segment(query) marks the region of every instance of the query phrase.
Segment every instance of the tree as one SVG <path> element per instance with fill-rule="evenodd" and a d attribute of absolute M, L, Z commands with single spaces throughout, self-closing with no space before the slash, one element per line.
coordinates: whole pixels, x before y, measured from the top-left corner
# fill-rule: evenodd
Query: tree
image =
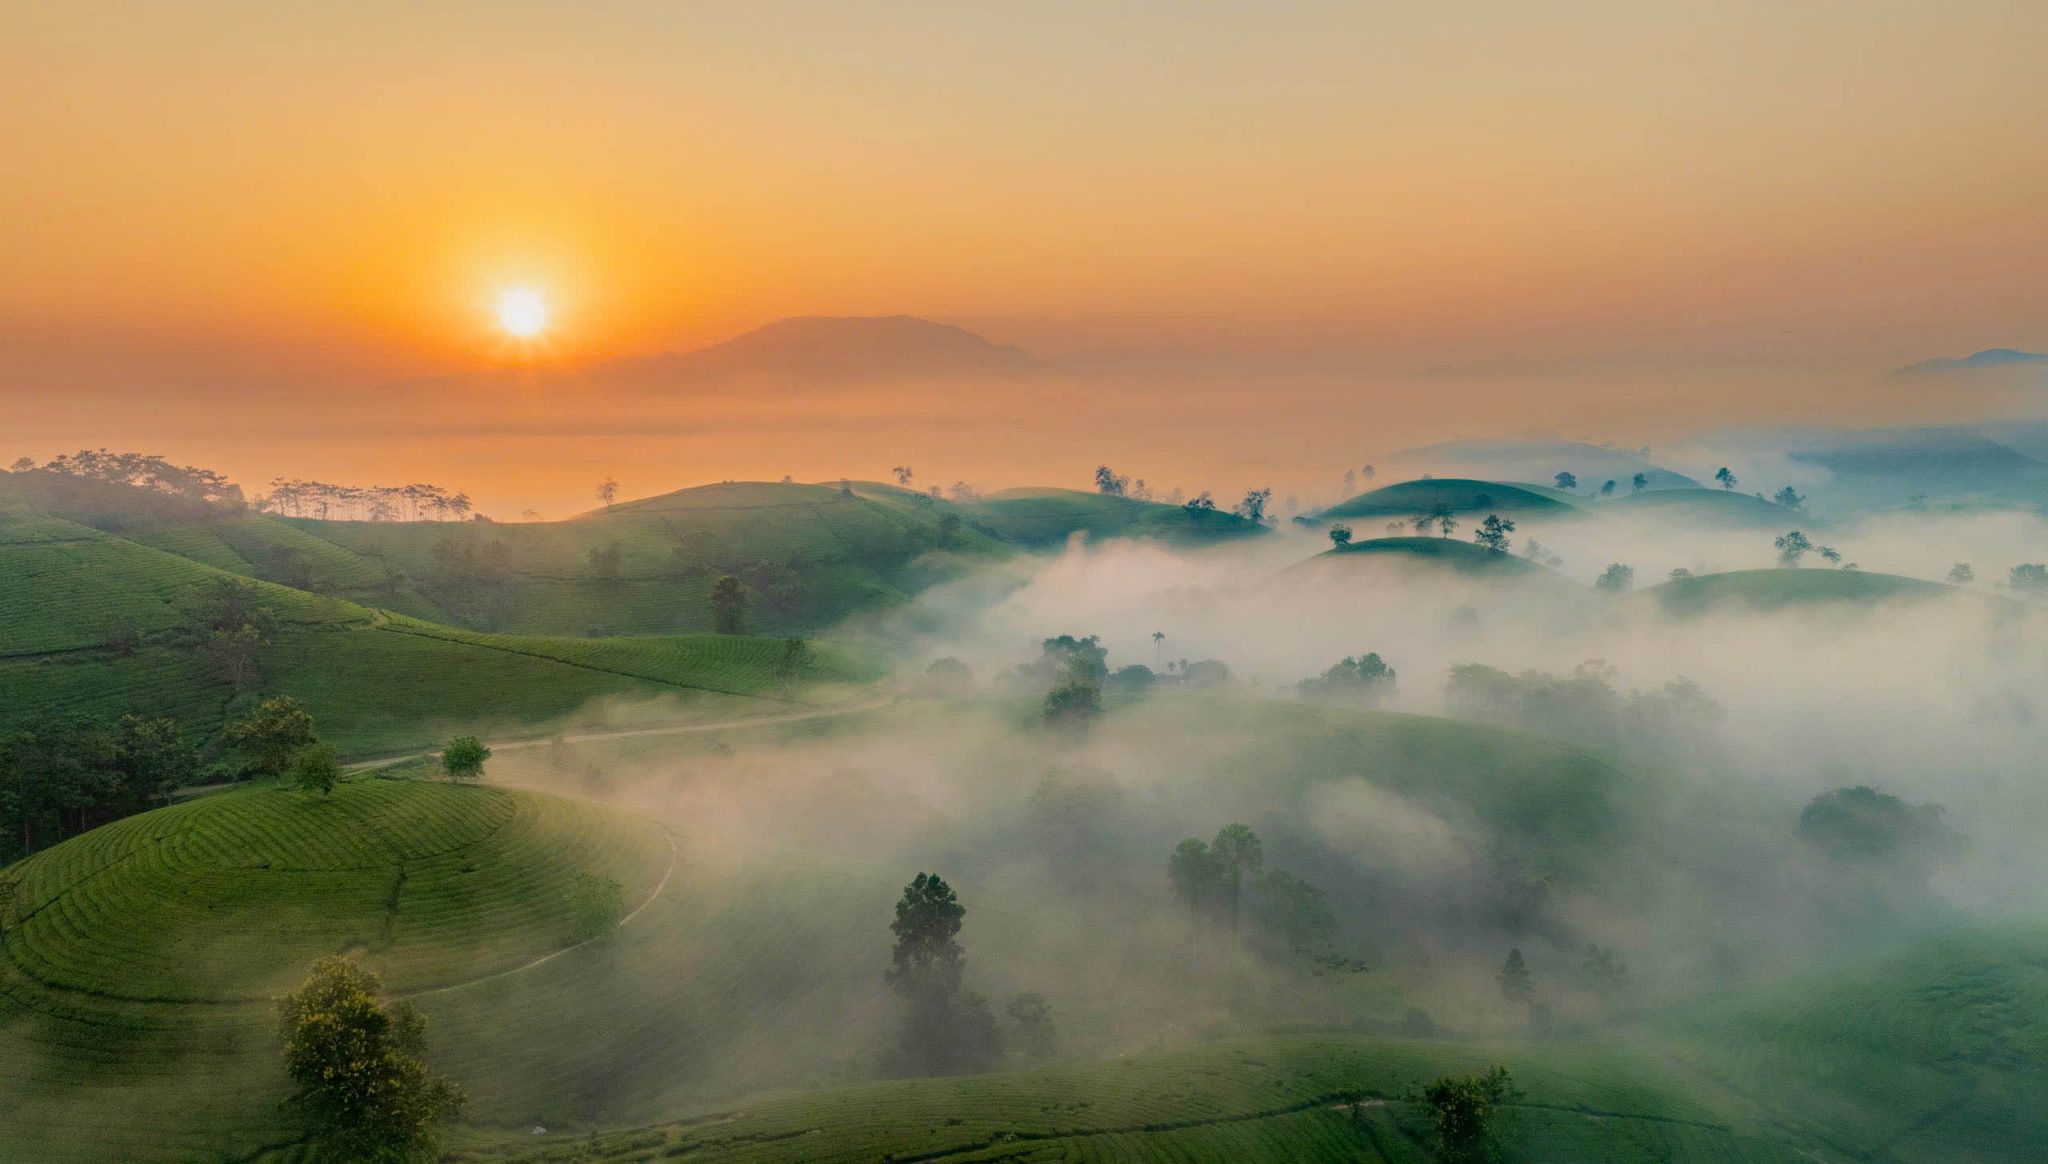
<path fill-rule="evenodd" d="M 1168 872 L 1175 897 L 1189 906 L 1191 921 L 1198 923 L 1203 914 L 1212 910 L 1222 898 L 1221 887 L 1223 876 L 1223 865 L 1205 841 L 1191 837 L 1181 841 L 1169 858 Z"/>
<path fill-rule="evenodd" d="M 610 475 L 601 481 L 596 490 L 596 496 L 604 505 L 608 509 L 613 506 L 618 492 L 618 484 Z"/>
<path fill-rule="evenodd" d="M 1272 954 L 1314 954 L 1329 951 L 1337 930 L 1336 918 L 1328 903 L 1327 895 L 1319 888 L 1286 870 L 1276 869 L 1257 878 L 1251 885 L 1252 906 L 1251 919 L 1254 939 Z"/>
<path fill-rule="evenodd" d="M 1107 495 L 1123 496 L 1127 494 L 1130 482 L 1128 477 L 1117 475 L 1108 465 L 1099 465 L 1094 474 L 1095 485 L 1098 492 Z"/>
<path fill-rule="evenodd" d="M 1228 907 L 1232 933 L 1237 934 L 1244 879 L 1247 873 L 1256 875 L 1262 864 L 1263 858 L 1261 841 L 1250 828 L 1240 823 L 1231 823 L 1220 830 L 1210 847 L 1221 872 L 1220 879 L 1224 899 Z"/>
<path fill-rule="evenodd" d="M 342 957 L 326 957 L 315 963 L 306 984 L 280 1002 L 280 1025 L 287 1073 L 297 1087 L 292 1100 L 308 1113 L 321 1159 L 386 1162 L 431 1161 L 440 1155 L 435 1125 L 453 1116 L 465 1101 L 455 1084 L 430 1072 L 423 1061 L 425 1021 L 409 1003 L 400 1001 L 386 1007 L 377 1000 L 383 986 L 377 975 Z"/>
<path fill-rule="evenodd" d="M 1925 881 L 1938 865 L 1953 858 L 1963 847 L 1963 837 L 1946 824 L 1942 806 L 1932 803 L 1913 805 L 1865 784 L 1835 789 L 1815 797 L 1801 811 L 1797 828 L 1801 837 L 1837 861 L 1868 868 L 1887 867 L 1915 881 Z"/>
<path fill-rule="evenodd" d="M 1724 466 L 1717 470 L 1713 479 L 1718 482 L 1724 490 L 1734 490 L 1738 483 L 1738 478 L 1728 467 Z"/>
<path fill-rule="evenodd" d="M 709 598 L 715 633 L 731 635 L 744 634 L 747 598 L 743 585 L 737 577 L 729 574 L 721 576 L 714 584 Z"/>
<path fill-rule="evenodd" d="M 1334 549 L 1342 549 L 1350 545 L 1353 538 L 1353 530 L 1348 524 L 1338 523 L 1331 525 L 1327 532 Z"/>
<path fill-rule="evenodd" d="M 1185 502 L 1182 507 L 1191 521 L 1197 521 L 1216 510 L 1216 506 L 1210 491 L 1204 490 L 1197 496 Z"/>
<path fill-rule="evenodd" d="M 2011 589 L 2027 593 L 2036 593 L 2048 590 L 2048 564 L 2034 563 L 2013 566 L 2009 572 L 2008 583 Z"/>
<path fill-rule="evenodd" d="M 1167 637 L 1163 631 L 1154 630 L 1151 636 L 1155 646 L 1155 663 L 1162 659 L 1163 643 Z"/>
<path fill-rule="evenodd" d="M 622 547 L 618 541 L 614 540 L 601 547 L 592 547 L 587 553 L 593 577 L 603 583 L 617 583 L 621 576 Z"/>
<path fill-rule="evenodd" d="M 1649 482 L 1646 473 L 1638 472 L 1631 477 L 1631 494 L 1638 494 L 1646 489 Z"/>
<path fill-rule="evenodd" d="M 1800 531 L 1794 530 L 1777 537 L 1773 542 L 1778 552 L 1780 566 L 1786 568 L 1797 568 L 1803 556 L 1815 548 L 1810 539 Z"/>
<path fill-rule="evenodd" d="M 1030 667 L 1031 672 L 1042 680 L 1054 685 L 1075 682 L 1097 685 L 1108 676 L 1107 649 L 1101 645 L 1099 635 L 1090 635 L 1078 638 L 1068 633 L 1041 641 L 1041 655 Z"/>
<path fill-rule="evenodd" d="M 1688 568 L 1682 567 L 1677 567 L 1668 572 L 1668 580 L 1675 582 L 1682 581 L 1690 579 L 1694 576 L 1692 571 Z"/>
<path fill-rule="evenodd" d="M 1842 554 L 1834 547 L 1827 545 L 1817 547 L 1817 552 L 1821 558 L 1831 566 L 1838 567 L 1842 565 Z"/>
<path fill-rule="evenodd" d="M 1504 554 L 1508 552 L 1511 540 L 1507 536 L 1517 528 L 1512 520 L 1489 514 L 1474 535 L 1475 542 L 1492 552 Z"/>
<path fill-rule="evenodd" d="M 1804 511 L 1807 499 L 1803 496 L 1792 486 L 1788 485 L 1782 488 L 1774 494 L 1772 499 L 1775 504 L 1794 511 Z"/>
<path fill-rule="evenodd" d="M 468 782 L 480 780 L 484 773 L 484 764 L 492 755 L 491 749 L 475 736 L 464 736 L 452 739 L 444 748 L 440 756 L 442 767 L 449 779 L 456 782 Z"/>
<path fill-rule="evenodd" d="M 285 771 L 294 754 L 315 741 L 314 726 L 311 715 L 296 698 L 279 695 L 263 701 L 245 717 L 228 730 L 228 738 L 250 755 L 258 772 L 267 775 L 278 775 Z"/>
<path fill-rule="evenodd" d="M 1393 693 L 1397 677 L 1395 670 L 1386 664 L 1376 652 L 1369 652 L 1359 657 L 1347 657 L 1327 669 L 1318 677 L 1303 680 L 1295 686 L 1303 697 L 1361 698 L 1370 703 L 1377 703 Z"/>
<path fill-rule="evenodd" d="M 1512 947 L 1496 980 L 1505 998 L 1512 1003 L 1527 1003 L 1533 996 L 1532 979 L 1520 949 Z"/>
<path fill-rule="evenodd" d="M 1554 482 L 1557 489 L 1564 490 L 1576 490 L 1578 483 L 1575 474 L 1569 471 L 1560 471 L 1554 475 Z"/>
<path fill-rule="evenodd" d="M 1044 700 L 1044 719 L 1050 724 L 1080 728 L 1093 721 L 1101 713 L 1101 687 L 1095 683 L 1076 679 L 1065 682 L 1049 690 Z"/>
<path fill-rule="evenodd" d="M 774 668 L 774 675 L 783 698 L 791 697 L 799 681 L 812 665 L 813 653 L 803 637 L 785 637 L 780 644 Z"/>
<path fill-rule="evenodd" d="M 1501 1112 L 1520 1096 L 1507 1069 L 1496 1065 L 1483 1075 L 1443 1076 L 1424 1086 L 1421 1097 L 1429 1109 L 1434 1135 L 1434 1148 L 1437 1158 L 1445 1164 L 1490 1164 L 1500 1157 L 1496 1127 Z"/>
<path fill-rule="evenodd" d="M 1362 467 L 1361 474 L 1364 480 L 1369 481 L 1373 480 L 1376 475 L 1375 467 L 1371 464 L 1367 464 Z"/>
<path fill-rule="evenodd" d="M 1630 566 L 1618 563 L 1610 563 L 1606 569 L 1595 581 L 1596 588 L 1604 592 L 1618 594 L 1627 592 L 1633 588 L 1634 569 Z"/>
<path fill-rule="evenodd" d="M 1254 525 L 1264 523 L 1266 507 L 1273 491 L 1269 488 L 1247 490 L 1243 500 L 1235 507 L 1234 512 Z"/>
<path fill-rule="evenodd" d="M 996 1050 L 993 1017 L 978 996 L 959 998 L 964 968 L 964 952 L 957 939 L 966 912 L 953 889 L 938 875 L 920 872 L 905 888 L 896 905 L 891 931 L 896 937 L 886 981 L 907 1004 L 901 1046 L 908 1065 L 917 1072 L 940 1073 L 981 1069 L 990 1063 Z"/>
<path fill-rule="evenodd" d="M 908 466 L 900 465 L 892 468 L 891 472 L 895 477 L 900 487 L 908 487 L 914 475 L 913 469 Z"/>
<path fill-rule="evenodd" d="M 14 461 L 10 467 L 11 472 L 24 473 L 34 470 L 36 465 L 32 458 L 24 456 Z"/>
<path fill-rule="evenodd" d="M 323 742 L 314 742 L 300 749 L 292 756 L 286 774 L 292 785 L 300 791 L 317 794 L 323 798 L 330 795 L 341 776 L 334 746 Z"/>
<path fill-rule="evenodd" d="M 1051 1059 L 1056 1051 L 1056 1034 L 1053 1023 L 1051 1008 L 1042 995 L 1034 992 L 1024 992 L 1015 996 L 1004 1010 L 1018 1029 L 1017 1044 L 1025 1061 L 1031 1063 L 1041 1063 Z"/>
<path fill-rule="evenodd" d="M 1344 493 L 1347 498 L 1356 493 L 1357 479 L 1357 474 L 1355 470 L 1347 468 L 1344 474 L 1343 483 Z"/>
<path fill-rule="evenodd" d="M 1440 532 L 1440 537 L 1447 538 L 1459 524 L 1448 506 L 1440 504 L 1433 509 L 1431 517 Z"/>
<path fill-rule="evenodd" d="M 1615 492 L 1617 487 L 1617 482 L 1613 479 L 1608 479 L 1604 481 L 1599 490 L 1599 496 L 1603 498 L 1611 498 Z"/>
<path fill-rule="evenodd" d="M 1958 562 L 1953 565 L 1947 575 L 1948 582 L 1954 585 L 1965 586 L 1972 584 L 1975 578 L 1974 568 L 1968 563 Z"/>
<path fill-rule="evenodd" d="M 111 763 L 121 785 L 123 807 L 126 812 L 138 811 L 165 798 L 176 789 L 190 784 L 198 773 L 198 752 L 183 736 L 176 721 L 162 717 L 145 717 L 127 714 L 115 724 L 111 742 Z"/>

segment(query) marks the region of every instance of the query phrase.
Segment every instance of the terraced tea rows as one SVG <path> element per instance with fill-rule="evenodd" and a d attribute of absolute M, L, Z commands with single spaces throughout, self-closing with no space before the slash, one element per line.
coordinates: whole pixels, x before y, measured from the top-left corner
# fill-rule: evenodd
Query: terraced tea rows
<path fill-rule="evenodd" d="M 295 1138 L 283 1110 L 271 998 L 297 982 L 314 956 L 347 949 L 384 974 L 389 988 L 443 1001 L 472 990 L 503 991 L 534 960 L 576 946 L 577 879 L 590 874 L 620 879 L 629 906 L 646 900 L 674 864 L 674 850 L 658 826 L 593 805 L 490 787 L 367 780 L 346 782 L 326 801 L 268 788 L 221 794 L 124 820 L 43 852 L 7 870 L 0 934 L 0 1127 L 0 1158 L 51 1160 L 183 1160 L 243 1156 Z M 437 1028 L 437 1041 L 460 1042 L 460 1029 Z M 96 1117 L 117 1096 L 122 1118 Z"/>
<path fill-rule="evenodd" d="M 1202 1046 L 1084 1066 L 993 1076 L 867 1084 L 794 1097 L 680 1124 L 598 1139 L 594 1156 L 586 1143 L 513 1156 L 525 1160 L 646 1160 L 679 1157 L 706 1161 L 1041 1160 L 1101 1161 L 1258 1159 L 1419 1161 L 1432 1158 L 1415 1140 L 1420 1125 L 1400 1097 L 1433 1076 L 1506 1062 L 1527 1093 L 1513 1118 L 1518 1160 L 1615 1160 L 1787 1161 L 1798 1158 L 1789 1149 L 1760 1141 L 1739 1129 L 1740 1118 L 1686 1100 L 1673 1077 L 1650 1061 L 1563 1046 L 1514 1045 L 1486 1048 L 1351 1036 L 1298 1036 Z M 1353 1117 L 1350 1102 L 1371 1101 Z"/>

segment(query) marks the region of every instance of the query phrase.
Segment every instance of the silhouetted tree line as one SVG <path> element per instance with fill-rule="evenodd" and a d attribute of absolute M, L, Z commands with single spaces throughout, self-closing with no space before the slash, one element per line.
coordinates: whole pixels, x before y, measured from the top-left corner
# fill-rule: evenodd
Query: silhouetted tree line
<path fill-rule="evenodd" d="M 467 494 L 424 483 L 401 486 L 357 487 L 279 477 L 270 482 L 270 493 L 256 497 L 254 504 L 258 511 L 326 520 L 390 521 L 461 520 L 472 516 L 472 504 Z"/>
<path fill-rule="evenodd" d="M 114 453 L 102 448 L 60 456 L 40 466 L 42 471 L 142 489 L 204 503 L 238 508 L 244 503 L 241 488 L 214 471 L 193 466 L 176 466 L 158 454 Z M 33 462 L 24 457 L 12 466 L 18 472 L 35 470 Z"/>

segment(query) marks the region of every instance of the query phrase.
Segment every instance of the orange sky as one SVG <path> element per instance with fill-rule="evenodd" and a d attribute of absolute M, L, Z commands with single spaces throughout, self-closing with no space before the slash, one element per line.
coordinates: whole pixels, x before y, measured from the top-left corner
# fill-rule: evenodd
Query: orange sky
<path fill-rule="evenodd" d="M 1019 5 L 358 3 L 353 5 L 0 3 L 0 388 L 38 444 L 102 443 L 54 403 L 158 393 L 166 434 L 197 410 L 257 393 L 286 414 L 296 397 L 492 367 L 514 357 L 487 319 L 493 292 L 513 280 L 545 287 L 558 311 L 546 358 L 559 363 L 693 347 L 784 315 L 909 313 L 956 321 L 1051 354 L 1100 349 L 1334 356 L 1389 375 L 1450 361 L 1630 355 L 1856 371 L 1995 345 L 2048 346 L 2048 6 L 2036 3 L 1066 4 Z M 1639 427 L 1688 416 L 1649 402 Z"/>

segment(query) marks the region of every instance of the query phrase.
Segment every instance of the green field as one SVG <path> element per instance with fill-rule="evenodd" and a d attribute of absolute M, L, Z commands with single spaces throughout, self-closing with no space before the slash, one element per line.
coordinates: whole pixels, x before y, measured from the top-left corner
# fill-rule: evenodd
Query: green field
<path fill-rule="evenodd" d="M 1058 546 L 1077 533 L 1093 538 L 1131 537 L 1161 540 L 1176 544 L 1197 544 L 1256 535 L 1266 530 L 1222 508 L 1194 516 L 1179 506 L 1120 496 L 1061 489 L 1027 488 L 1002 491 L 960 506 L 978 527 L 1020 547 Z"/>
<path fill-rule="evenodd" d="M 1372 490 L 1317 513 L 1317 519 L 1407 518 L 1444 508 L 1455 514 L 1495 513 L 1516 516 L 1570 517 L 1583 512 L 1579 497 L 1543 486 L 1456 478 L 1439 478 L 1402 482 Z"/>
<path fill-rule="evenodd" d="M 1991 597 L 1940 583 L 1876 572 L 1830 569 L 1758 569 L 1708 574 L 1667 582 L 1641 591 L 1642 600 L 1654 602 L 1669 614 L 1688 615 L 1716 609 L 1774 610 L 1816 604 L 1863 605 L 1892 602 L 1911 602 L 1955 596 L 1990 603 Z"/>
<path fill-rule="evenodd" d="M 1468 540 L 1427 536 L 1403 536 L 1366 539 L 1328 550 L 1310 561 L 1321 567 L 1372 561 L 1406 561 L 1451 568 L 1466 573 L 1507 577 L 1524 576 L 1557 576 L 1545 566 L 1514 554 L 1494 552 Z"/>
<path fill-rule="evenodd" d="M 1823 528 L 1827 524 L 1807 514 L 1791 510 L 1754 495 L 1728 490 L 1701 488 L 1673 488 L 1617 497 L 1602 503 L 1599 512 L 1606 514 L 1647 517 L 1662 521 L 1676 521 L 1692 527 L 1731 529 L 1735 528 L 1782 531 L 1799 525 L 1809 529 Z"/>
<path fill-rule="evenodd" d="M 627 903 L 644 902 L 668 874 L 674 851 L 659 826 L 584 803 L 489 787 L 366 780 L 345 782 L 328 801 L 268 787 L 216 795 L 117 822 L 30 857 L 5 871 L 6 905 L 0 911 L 0 1109 L 0 1157 L 51 1160 L 166 1160 L 235 1158 L 296 1137 L 284 1112 L 270 999 L 297 983 L 315 956 L 347 949 L 383 973 L 391 990 L 432 998 L 518 979 L 521 967 L 575 946 L 575 878 L 588 874 L 620 880 Z"/>

